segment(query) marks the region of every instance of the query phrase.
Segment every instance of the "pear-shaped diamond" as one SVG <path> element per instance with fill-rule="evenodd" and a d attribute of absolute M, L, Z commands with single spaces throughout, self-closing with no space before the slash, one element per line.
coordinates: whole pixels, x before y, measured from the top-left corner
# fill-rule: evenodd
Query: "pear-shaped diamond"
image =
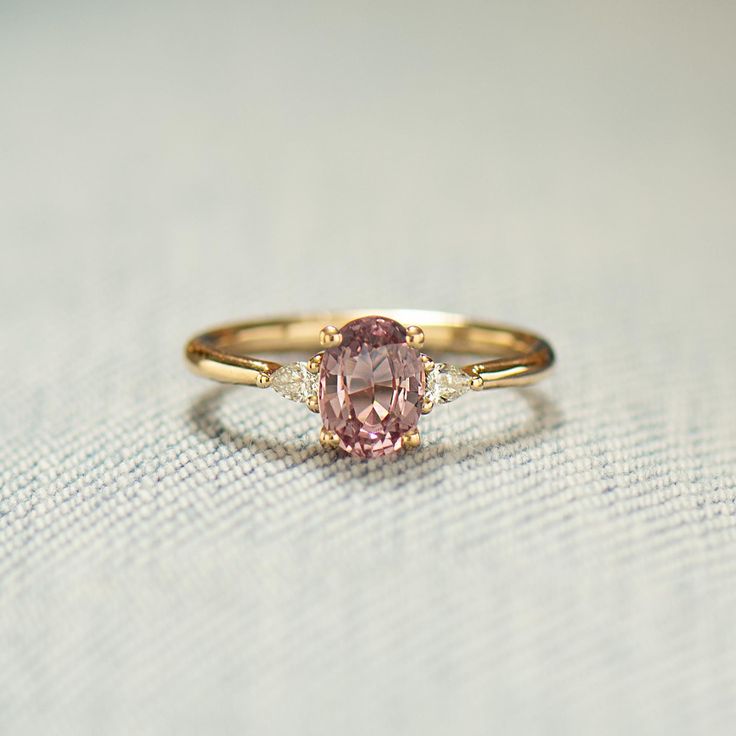
<path fill-rule="evenodd" d="M 470 389 L 470 376 L 456 366 L 443 363 L 436 363 L 433 369 L 427 376 L 427 396 L 435 404 L 449 403 L 459 398 Z"/>
<path fill-rule="evenodd" d="M 286 398 L 299 403 L 307 403 L 310 396 L 316 396 L 318 389 L 318 376 L 308 370 L 306 362 L 296 362 L 281 366 L 271 375 L 271 386 L 278 393 Z"/>

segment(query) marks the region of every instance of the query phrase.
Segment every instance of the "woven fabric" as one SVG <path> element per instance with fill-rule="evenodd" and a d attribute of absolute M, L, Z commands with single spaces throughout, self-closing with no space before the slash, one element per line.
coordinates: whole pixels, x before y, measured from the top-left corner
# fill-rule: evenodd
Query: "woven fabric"
<path fill-rule="evenodd" d="M 0 258 L 0 732 L 10 734 L 167 734 L 732 733 L 736 709 L 736 343 L 731 325 L 736 309 L 734 6 L 727 3 L 625 3 L 238 3 L 3 4 L 0 26 Z M 268 391 L 220 388 L 187 374 L 180 354 L 187 336 L 216 322 L 293 310 L 353 307 L 368 304 L 451 310 L 539 329 L 558 349 L 558 371 L 537 389 L 468 395 L 422 419 L 424 447 L 390 461 L 337 460 L 317 447 L 318 417 Z"/>

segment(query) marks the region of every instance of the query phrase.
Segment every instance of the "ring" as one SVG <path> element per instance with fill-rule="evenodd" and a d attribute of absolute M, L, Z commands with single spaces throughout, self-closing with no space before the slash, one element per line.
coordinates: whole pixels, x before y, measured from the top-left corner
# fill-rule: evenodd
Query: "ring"
<path fill-rule="evenodd" d="M 539 380 L 554 363 L 554 352 L 545 339 L 520 329 L 470 320 L 462 316 L 443 312 L 410 310 L 366 310 L 360 311 L 283 317 L 233 324 L 209 330 L 190 339 L 185 349 L 189 367 L 197 374 L 220 382 L 272 388 L 283 397 L 306 405 L 312 411 L 321 415 L 320 441 L 323 446 L 362 458 L 379 457 L 420 446 L 419 419 L 440 404 L 450 403 L 470 391 L 529 385 Z M 283 364 L 250 355 L 258 353 L 311 353 L 309 360 Z M 487 356 L 479 362 L 459 366 L 433 359 L 431 355 L 458 354 Z"/>

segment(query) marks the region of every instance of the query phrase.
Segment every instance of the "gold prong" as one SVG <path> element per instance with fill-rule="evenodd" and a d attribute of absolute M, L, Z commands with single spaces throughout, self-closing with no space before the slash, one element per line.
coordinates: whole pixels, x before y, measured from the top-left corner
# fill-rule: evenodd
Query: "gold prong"
<path fill-rule="evenodd" d="M 471 375 L 470 386 L 471 390 L 483 390 L 484 384 L 482 377 L 478 375 Z"/>
<path fill-rule="evenodd" d="M 405 433 L 402 437 L 402 447 L 405 449 L 414 449 L 420 446 L 421 441 L 421 437 L 418 429 L 414 428 Z"/>
<path fill-rule="evenodd" d="M 424 398 L 422 404 L 421 413 L 425 415 L 430 413 L 434 407 L 434 402 L 428 398 Z"/>
<path fill-rule="evenodd" d="M 310 395 L 307 399 L 306 403 L 309 410 L 315 413 L 319 413 L 319 403 L 317 395 Z"/>
<path fill-rule="evenodd" d="M 327 429 L 323 427 L 320 431 L 320 442 L 323 447 L 329 449 L 336 449 L 339 445 L 339 439 L 337 434 L 333 431 Z"/>
<path fill-rule="evenodd" d="M 266 373 L 259 373 L 256 378 L 256 386 L 260 388 L 266 388 L 270 386 L 271 382 L 271 378 L 270 374 Z"/>
<path fill-rule="evenodd" d="M 425 338 L 423 330 L 419 327 L 415 325 L 411 325 L 406 328 L 406 343 L 410 346 L 416 348 L 421 348 L 424 343 Z"/>
<path fill-rule="evenodd" d="M 338 328 L 332 325 L 324 326 L 320 332 L 319 340 L 322 347 L 336 347 L 340 345 L 342 341 L 342 336 Z"/>
<path fill-rule="evenodd" d="M 307 365 L 307 369 L 310 373 L 314 374 L 318 374 L 320 370 L 321 362 L 324 354 L 320 352 L 308 360 Z"/>
<path fill-rule="evenodd" d="M 423 362 L 425 373 L 430 373 L 434 369 L 435 365 L 434 361 L 426 354 L 421 354 L 420 357 L 421 361 Z"/>

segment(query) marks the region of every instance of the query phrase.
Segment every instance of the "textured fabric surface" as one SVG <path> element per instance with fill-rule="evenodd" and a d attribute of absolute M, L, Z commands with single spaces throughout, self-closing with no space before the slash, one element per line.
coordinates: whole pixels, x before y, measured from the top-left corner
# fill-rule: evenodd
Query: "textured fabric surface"
<path fill-rule="evenodd" d="M 736 117 L 732 3 L 206 3 L 4 3 L 0 8 L 0 341 L 0 732 L 8 734 L 732 733 L 736 707 L 736 342 L 731 324 L 736 313 Z M 338 461 L 317 449 L 318 417 L 270 392 L 219 388 L 186 373 L 180 351 L 188 334 L 217 322 L 297 309 L 352 307 L 368 304 L 448 309 L 536 328 L 558 348 L 558 372 L 536 390 L 469 395 L 423 419 L 424 448 L 389 462 Z"/>

